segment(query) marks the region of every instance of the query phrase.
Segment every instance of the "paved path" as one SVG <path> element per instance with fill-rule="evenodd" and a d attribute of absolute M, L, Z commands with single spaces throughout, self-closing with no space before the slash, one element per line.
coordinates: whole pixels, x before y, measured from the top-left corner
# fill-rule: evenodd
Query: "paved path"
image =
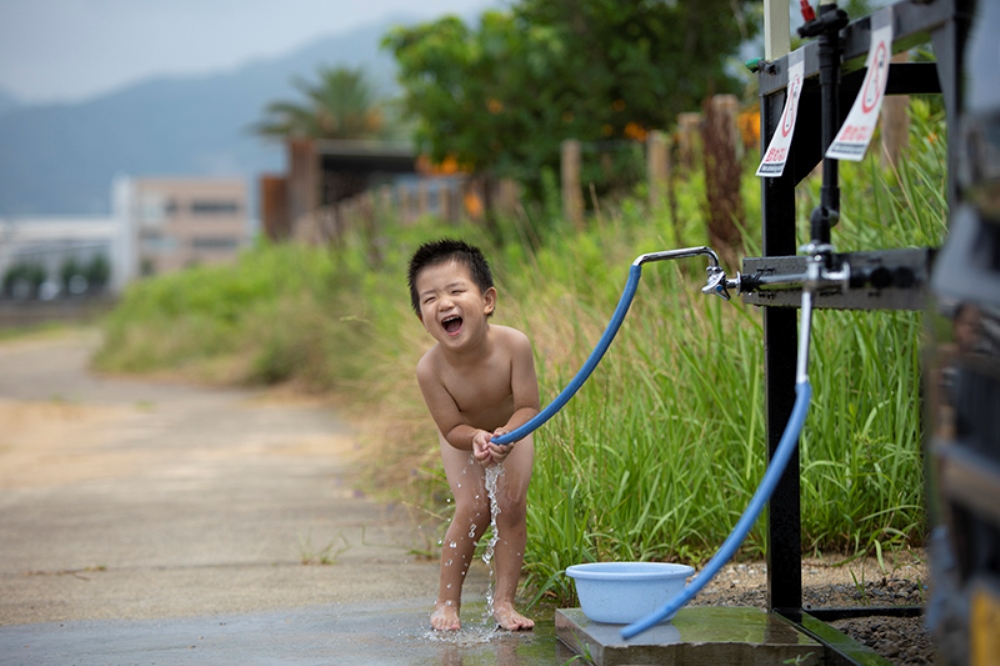
<path fill-rule="evenodd" d="M 427 632 L 427 617 L 436 587 L 437 565 L 411 557 L 412 536 L 405 515 L 358 496 L 349 483 L 352 433 L 326 405 L 254 391 L 206 390 L 162 382 L 97 377 L 85 370 L 94 336 L 73 336 L 0 343 L 0 663 L 273 663 L 388 664 L 445 663 L 556 664 L 568 658 L 545 623 L 529 636 L 500 636 L 476 626 L 444 640 Z M 472 571 L 466 587 L 466 608 L 471 610 L 486 592 L 486 571 Z"/>

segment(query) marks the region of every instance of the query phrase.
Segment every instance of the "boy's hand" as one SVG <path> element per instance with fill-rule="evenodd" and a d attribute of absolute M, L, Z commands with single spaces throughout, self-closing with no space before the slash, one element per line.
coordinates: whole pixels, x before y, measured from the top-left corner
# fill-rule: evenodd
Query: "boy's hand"
<path fill-rule="evenodd" d="M 490 442 L 491 434 L 484 430 L 478 430 L 475 434 L 472 441 L 473 447 L 473 455 L 477 461 L 484 465 L 488 464 L 491 458 L 491 446 Z"/>
<path fill-rule="evenodd" d="M 492 437 L 489 446 L 490 457 L 493 463 L 498 464 L 503 462 L 513 449 L 513 443 L 504 445 L 492 443 Z M 509 431 L 504 428 L 497 428 L 491 436 L 496 437 L 507 434 Z"/>

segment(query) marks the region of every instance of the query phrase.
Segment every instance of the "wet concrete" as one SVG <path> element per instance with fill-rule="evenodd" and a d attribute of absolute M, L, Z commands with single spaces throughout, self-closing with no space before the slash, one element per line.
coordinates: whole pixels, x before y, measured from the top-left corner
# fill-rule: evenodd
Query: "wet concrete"
<path fill-rule="evenodd" d="M 360 603 L 310 607 L 263 613 L 133 621 L 86 621 L 0 627 L 0 664 L 78 664 L 82 666 L 102 664 L 315 664 L 409 666 L 426 665 L 467 666 L 497 664 L 504 666 L 546 666 L 566 663 L 574 654 L 557 642 L 552 622 L 542 622 L 534 631 L 517 634 L 496 631 L 475 621 L 456 633 L 431 632 L 426 627 L 426 603 L 412 600 L 405 604 Z"/>
<path fill-rule="evenodd" d="M 797 664 L 803 666 L 816 666 L 823 663 L 824 649 L 818 642 L 791 627 L 789 623 L 774 615 L 753 607 L 728 607 L 697 606 L 682 608 L 670 622 L 661 623 L 629 639 L 622 639 L 620 632 L 623 625 L 609 625 L 590 621 L 580 608 L 556 610 L 555 621 L 557 636 L 579 653 L 588 654 L 595 666 L 611 666 L 649 664 L 663 665 L 712 666 L 723 664 Z"/>
<path fill-rule="evenodd" d="M 435 635 L 427 629 L 437 583 L 437 563 L 413 556 L 430 538 L 414 531 L 406 511 L 362 497 L 352 486 L 354 440 L 348 427 L 328 404 L 256 391 L 211 390 L 161 382 L 99 377 L 85 369 L 96 340 L 90 334 L 0 344 L 0 664 L 288 663 L 293 664 L 562 664 L 574 655 L 558 645 L 551 618 L 543 618 L 536 631 L 513 635 L 479 625 L 489 578 L 484 566 L 473 566 L 465 587 L 463 613 L 467 628 L 456 634 Z"/>

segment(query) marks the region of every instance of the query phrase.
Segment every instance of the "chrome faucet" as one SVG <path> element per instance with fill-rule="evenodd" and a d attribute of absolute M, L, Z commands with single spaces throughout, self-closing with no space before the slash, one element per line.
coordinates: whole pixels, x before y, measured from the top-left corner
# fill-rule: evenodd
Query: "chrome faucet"
<path fill-rule="evenodd" d="M 718 254 L 708 246 L 700 246 L 673 250 L 655 252 L 641 255 L 633 262 L 633 266 L 639 266 L 645 263 L 665 260 L 691 257 L 701 255 L 707 255 L 712 263 L 707 269 L 708 276 L 707 285 L 701 289 L 704 294 L 715 294 L 727 301 L 731 299 L 727 288 L 739 288 L 739 273 L 735 280 L 727 280 L 724 270 L 719 264 Z"/>

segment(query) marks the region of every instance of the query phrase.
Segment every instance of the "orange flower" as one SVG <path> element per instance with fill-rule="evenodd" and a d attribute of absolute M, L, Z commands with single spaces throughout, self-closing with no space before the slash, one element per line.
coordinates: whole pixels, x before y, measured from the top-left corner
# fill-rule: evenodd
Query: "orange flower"
<path fill-rule="evenodd" d="M 737 124 L 745 148 L 752 148 L 760 145 L 760 115 L 759 110 L 757 108 L 740 113 L 737 117 Z"/>
<path fill-rule="evenodd" d="M 463 202 L 466 213 L 473 219 L 479 219 L 483 212 L 483 204 L 479 196 L 475 192 L 467 191 L 463 198 Z"/>
<path fill-rule="evenodd" d="M 626 124 L 623 133 L 628 138 L 637 141 L 645 141 L 648 136 L 648 131 L 640 125 L 634 122 L 630 122 Z"/>

